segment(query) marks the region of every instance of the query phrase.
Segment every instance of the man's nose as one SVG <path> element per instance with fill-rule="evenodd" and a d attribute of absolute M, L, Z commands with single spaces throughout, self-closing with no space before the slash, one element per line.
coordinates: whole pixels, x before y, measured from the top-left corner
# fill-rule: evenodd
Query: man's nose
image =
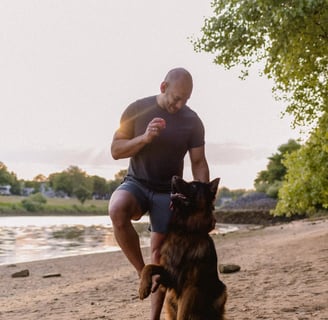
<path fill-rule="evenodd" d="M 183 101 L 179 101 L 175 103 L 175 108 L 177 109 L 181 109 L 183 107 L 184 103 Z"/>

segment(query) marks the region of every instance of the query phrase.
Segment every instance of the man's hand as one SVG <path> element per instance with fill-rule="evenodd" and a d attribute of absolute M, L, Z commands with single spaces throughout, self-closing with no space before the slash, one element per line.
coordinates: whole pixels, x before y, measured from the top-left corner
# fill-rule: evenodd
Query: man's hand
<path fill-rule="evenodd" d="M 151 142 L 154 138 L 160 134 L 161 130 L 165 129 L 166 123 L 164 119 L 160 118 L 155 118 L 150 121 L 146 129 L 145 133 L 142 134 L 132 139 L 129 138 L 119 131 L 116 132 L 114 136 L 113 141 L 111 145 L 111 153 L 114 159 L 120 159 L 127 158 L 133 156 L 137 153 L 147 144 Z"/>
<path fill-rule="evenodd" d="M 149 143 L 156 137 L 160 134 L 161 130 L 165 129 L 166 125 L 166 123 L 164 119 L 160 118 L 154 118 L 148 125 L 144 134 L 145 142 L 148 143 Z"/>

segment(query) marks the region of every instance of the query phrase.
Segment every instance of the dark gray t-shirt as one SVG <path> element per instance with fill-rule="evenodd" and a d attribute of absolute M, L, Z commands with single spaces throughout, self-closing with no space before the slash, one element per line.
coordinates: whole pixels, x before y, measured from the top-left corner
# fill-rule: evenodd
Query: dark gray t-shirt
<path fill-rule="evenodd" d="M 183 176 L 183 159 L 189 149 L 204 145 L 204 127 L 198 115 L 187 106 L 185 106 L 175 114 L 171 114 L 159 106 L 155 96 L 151 96 L 137 101 L 128 106 L 122 115 L 119 130 L 130 138 L 133 138 L 142 134 L 146 131 L 147 126 L 152 119 L 156 117 L 163 118 L 166 122 L 166 128 L 161 131 L 160 135 L 142 149 L 134 156 L 130 158 L 130 162 L 128 170 L 128 175 L 133 177 L 156 191 L 161 191 L 165 192 L 170 191 L 172 176 L 176 175 Z"/>

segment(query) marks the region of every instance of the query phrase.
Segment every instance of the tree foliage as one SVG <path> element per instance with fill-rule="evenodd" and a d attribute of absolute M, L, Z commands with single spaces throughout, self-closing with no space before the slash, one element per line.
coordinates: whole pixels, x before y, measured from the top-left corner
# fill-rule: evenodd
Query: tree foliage
<path fill-rule="evenodd" d="M 259 172 L 254 182 L 255 189 L 259 192 L 265 192 L 269 196 L 274 198 L 278 198 L 278 192 L 281 186 L 286 173 L 287 169 L 283 162 L 284 158 L 289 154 L 299 149 L 301 146 L 296 140 L 291 139 L 285 144 L 283 144 L 278 147 L 278 152 L 269 157 L 269 161 L 266 169 Z"/>
<path fill-rule="evenodd" d="M 11 193 L 19 195 L 21 189 L 20 184 L 15 173 L 11 172 L 8 171 L 7 167 L 4 163 L 0 161 L 0 185 L 10 185 L 11 187 L 10 192 L 11 190 Z"/>
<path fill-rule="evenodd" d="M 91 177 L 93 186 L 93 193 L 96 197 L 96 198 L 100 197 L 101 198 L 105 198 L 105 197 L 108 193 L 108 184 L 106 180 L 106 179 L 103 178 L 95 175 Z"/>
<path fill-rule="evenodd" d="M 327 168 L 326 153 L 327 141 L 318 136 L 326 137 L 328 120 L 328 0 L 212 0 L 213 16 L 205 19 L 201 37 L 193 41 L 195 51 L 204 51 L 215 55 L 214 63 L 224 66 L 229 69 L 235 66 L 243 66 L 243 77 L 247 76 L 251 66 L 260 62 L 263 66 L 263 74 L 274 81 L 273 91 L 277 99 L 284 99 L 287 103 L 285 112 L 293 116 L 293 126 L 310 125 L 314 128 L 308 141 L 297 152 L 290 154 L 283 163 L 287 170 L 286 178 L 279 192 L 279 201 L 276 214 L 291 214 L 328 206 L 326 197 L 327 191 L 326 176 Z M 275 188 L 280 189 L 279 180 Z M 271 177 L 262 176 L 264 181 Z"/>
<path fill-rule="evenodd" d="M 120 181 L 122 181 L 127 174 L 127 169 L 123 169 L 121 170 L 117 173 L 116 173 L 114 177 L 115 177 L 115 180 Z"/>
<path fill-rule="evenodd" d="M 278 204 L 275 210 L 275 215 L 287 215 L 307 213 L 311 213 L 321 209 L 328 209 L 328 114 L 326 114 L 320 119 L 318 127 L 313 132 L 311 136 L 304 146 L 295 152 L 288 155 L 283 162 L 287 169 L 287 173 L 282 187 L 279 191 L 279 199 Z"/>
<path fill-rule="evenodd" d="M 76 196 L 83 204 L 87 198 L 90 198 L 93 190 L 93 182 L 91 178 L 87 175 L 85 171 L 81 170 L 78 166 L 70 166 L 69 168 L 60 173 L 55 173 L 49 176 L 50 186 L 56 191 L 60 191 L 64 192 L 69 196 Z"/>
<path fill-rule="evenodd" d="M 21 186 L 35 189 L 34 190 L 33 194 L 39 194 L 41 188 L 41 184 L 45 184 L 45 189 L 52 188 L 56 193 L 61 193 L 70 197 L 76 197 L 82 204 L 93 196 L 96 199 L 109 199 L 114 191 L 120 184 L 128 172 L 126 169 L 118 171 L 115 175 L 113 180 L 106 180 L 105 178 L 95 175 L 91 176 L 76 166 L 69 166 L 65 171 L 53 173 L 47 177 L 42 174 L 38 174 L 33 180 L 18 180 L 15 173 L 9 172 L 5 164 L 0 161 L 0 185 L 11 185 L 11 194 L 20 194 Z M 36 202 L 31 198 L 26 202 L 26 206 L 32 207 L 37 207 Z M 29 204 L 33 202 L 31 206 Z"/>
<path fill-rule="evenodd" d="M 88 199 L 90 199 L 92 194 L 91 191 L 91 190 L 84 186 L 79 186 L 74 190 L 74 194 L 81 203 L 82 205 Z"/>
<path fill-rule="evenodd" d="M 74 196 L 77 197 L 82 204 L 93 196 L 97 199 L 108 199 L 115 190 L 119 185 L 126 174 L 128 170 L 121 170 L 115 175 L 115 179 L 107 181 L 103 178 L 95 175 L 91 176 L 76 166 L 70 166 L 69 168 L 59 173 L 54 173 L 49 176 L 49 183 L 52 188 L 56 191 L 62 191 L 70 197 Z"/>
<path fill-rule="evenodd" d="M 121 170 L 117 173 L 115 174 L 114 179 L 109 181 L 109 194 L 111 195 L 122 182 L 127 173 L 127 169 L 122 169 L 124 170 Z"/>
<path fill-rule="evenodd" d="M 219 206 L 223 204 L 224 204 L 225 201 L 231 201 L 235 200 L 245 194 L 250 192 L 245 189 L 240 189 L 230 190 L 230 189 L 226 187 L 223 187 L 218 190 L 217 198 L 216 196 L 216 201 L 215 205 Z"/>
<path fill-rule="evenodd" d="M 31 195 L 27 198 L 21 201 L 22 205 L 27 211 L 31 212 L 35 212 L 40 211 L 43 209 L 43 205 L 46 204 L 47 201 L 45 197 L 40 193 L 36 193 Z"/>
<path fill-rule="evenodd" d="M 195 50 L 208 52 L 215 55 L 214 62 L 229 68 L 239 65 L 244 66 L 244 76 L 248 73 L 250 66 L 256 62 L 264 62 L 264 73 L 276 83 L 274 89 L 278 96 L 286 99 L 289 103 L 286 109 L 294 118 L 294 125 L 302 125 L 314 122 L 327 110 L 328 80 L 328 0 L 213 0 L 211 4 L 214 12 L 213 16 L 206 19 L 202 31 L 202 36 L 193 42 Z"/>
<path fill-rule="evenodd" d="M 0 163 L 0 185 L 10 185 L 12 182 L 13 178 L 12 174 L 9 173 L 7 168 L 5 164 L 1 162 Z"/>

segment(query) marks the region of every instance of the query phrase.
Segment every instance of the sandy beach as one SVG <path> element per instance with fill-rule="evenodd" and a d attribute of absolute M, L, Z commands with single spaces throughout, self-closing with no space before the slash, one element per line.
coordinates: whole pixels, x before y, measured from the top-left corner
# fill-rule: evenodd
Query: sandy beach
<path fill-rule="evenodd" d="M 227 284 L 229 297 L 226 308 L 226 320 L 276 319 L 301 320 L 309 319 L 328 320 L 328 220 L 322 219 L 314 221 L 304 220 L 250 230 L 243 230 L 223 236 L 213 234 L 220 264 L 238 264 L 242 268 L 238 273 L 221 274 L 221 279 Z M 137 295 L 138 281 L 137 275 L 121 252 L 112 252 L 71 257 L 0 266 L 0 320 L 66 320 L 94 320 L 98 319 L 117 320 L 135 319 L 140 320 L 149 319 L 150 300 L 140 301 Z M 11 274 L 25 269 L 29 270 L 29 277 L 13 278 Z M 147 263 L 149 260 L 149 250 L 145 248 L 144 252 Z M 53 277 L 43 277 L 49 275 L 61 275 Z"/>

